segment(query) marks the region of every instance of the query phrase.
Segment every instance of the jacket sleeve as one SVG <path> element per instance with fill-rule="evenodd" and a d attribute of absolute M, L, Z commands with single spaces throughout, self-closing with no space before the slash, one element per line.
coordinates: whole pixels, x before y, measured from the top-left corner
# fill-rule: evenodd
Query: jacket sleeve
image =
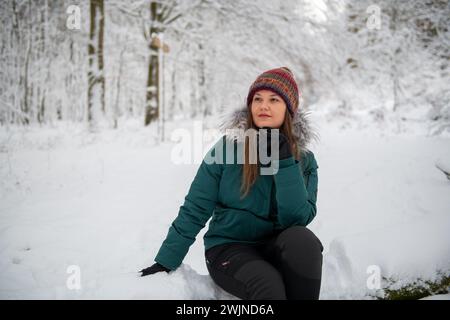
<path fill-rule="evenodd" d="M 318 166 L 313 153 L 309 151 L 308 159 L 302 174 L 298 159 L 297 161 L 291 156 L 290 158 L 279 160 L 279 167 L 278 172 L 274 175 L 274 179 L 276 186 L 276 195 L 278 214 L 278 221 L 284 227 L 296 225 L 307 226 L 314 218 L 317 211 L 316 203 L 317 199 L 318 183 L 318 177 L 317 170 Z"/>
<path fill-rule="evenodd" d="M 197 235 L 212 215 L 217 202 L 219 186 L 222 173 L 223 167 L 220 163 L 214 163 L 206 162 L 205 157 L 199 167 L 183 204 L 180 208 L 177 216 L 169 228 L 166 238 L 163 242 L 154 260 L 169 269 L 174 270 L 180 266 L 190 247 L 195 241 Z M 215 152 L 214 147 L 209 152 L 214 156 Z"/>

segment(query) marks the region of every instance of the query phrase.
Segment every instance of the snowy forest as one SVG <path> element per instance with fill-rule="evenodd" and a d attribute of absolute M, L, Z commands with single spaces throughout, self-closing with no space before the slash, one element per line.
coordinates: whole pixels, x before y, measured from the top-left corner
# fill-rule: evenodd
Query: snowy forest
<path fill-rule="evenodd" d="M 144 127 L 160 120 L 169 121 L 178 115 L 186 119 L 207 116 L 242 102 L 251 79 L 264 65 L 290 65 L 301 85 L 306 108 L 320 101 L 330 101 L 322 110 L 350 118 L 363 111 L 375 121 L 386 121 L 392 115 L 402 121 L 421 121 L 434 135 L 448 130 L 450 116 L 449 77 L 449 3 L 441 0 L 419 1 L 319 1 L 208 1 L 122 1 L 118 0 L 96 1 L 10 1 L 1 2 L 1 57 L 0 90 L 1 98 L 0 125 L 51 124 L 60 121 L 88 123 L 93 129 L 103 123 L 108 127 L 116 128 L 127 118 L 139 119 Z"/>
<path fill-rule="evenodd" d="M 126 0 L 0 0 L 0 271 L 0 299 L 231 299 L 212 282 L 205 267 L 201 231 L 180 269 L 172 274 L 160 274 L 142 279 L 135 272 L 153 263 L 153 259 L 181 205 L 198 168 L 198 163 L 177 164 L 172 160 L 179 130 L 217 129 L 223 116 L 244 105 L 251 82 L 264 70 L 284 66 L 293 71 L 301 93 L 300 108 L 306 110 L 321 140 L 311 146 L 319 166 L 318 215 L 309 227 L 321 238 L 325 248 L 321 299 L 387 299 L 450 298 L 450 110 L 450 2 L 446 0 Z M 371 269 L 381 273 L 377 286 L 367 285 Z"/>

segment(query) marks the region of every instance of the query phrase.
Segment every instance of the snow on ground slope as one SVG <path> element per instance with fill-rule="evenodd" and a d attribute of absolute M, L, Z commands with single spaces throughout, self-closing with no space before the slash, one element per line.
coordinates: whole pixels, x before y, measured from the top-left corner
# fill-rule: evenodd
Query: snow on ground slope
<path fill-rule="evenodd" d="M 141 279 L 135 271 L 151 265 L 171 222 L 176 216 L 198 167 L 198 163 L 176 165 L 170 159 L 175 142 L 155 143 L 156 128 L 140 128 L 136 125 L 125 126 L 119 130 L 110 130 L 97 134 L 86 134 L 82 128 L 66 124 L 53 129 L 30 128 L 26 130 L 0 128 L 0 298 L 101 299 L 229 299 L 233 298 L 216 287 L 208 275 L 203 255 L 203 229 L 179 269 L 170 274 L 161 273 Z M 329 123 L 319 114 L 313 120 L 321 135 L 320 143 L 311 146 L 319 165 L 318 215 L 308 227 L 318 235 L 324 245 L 324 262 L 321 299 L 369 298 L 381 294 L 372 278 L 378 272 L 382 278 L 393 279 L 401 286 L 417 279 L 436 280 L 439 272 L 450 275 L 450 181 L 434 166 L 437 161 L 443 164 L 450 163 L 450 139 L 409 134 L 394 135 L 384 131 L 361 128 L 342 131 L 340 127 Z M 169 124 L 171 129 L 191 126 L 180 120 Z"/>

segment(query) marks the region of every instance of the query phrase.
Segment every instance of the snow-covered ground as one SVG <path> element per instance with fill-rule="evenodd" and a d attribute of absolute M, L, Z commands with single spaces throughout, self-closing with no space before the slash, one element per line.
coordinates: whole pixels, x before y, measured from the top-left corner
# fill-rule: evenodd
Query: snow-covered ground
<path fill-rule="evenodd" d="M 0 298 L 77 299 L 227 299 L 232 298 L 215 286 L 207 273 L 203 255 L 203 229 L 179 269 L 170 274 L 162 273 L 142 278 L 138 277 L 138 270 L 151 265 L 172 221 L 176 216 L 198 167 L 198 163 L 176 164 L 170 159 L 175 142 L 155 143 L 156 126 L 141 129 L 137 123 L 129 123 L 116 130 L 106 130 L 97 134 L 87 134 L 82 127 L 65 124 L 54 128 L 0 129 Z M 399 287 L 417 280 L 437 280 L 439 272 L 450 276 L 450 182 L 434 164 L 450 165 L 450 137 L 426 137 L 421 133 L 399 131 L 397 126 L 376 128 L 368 123 L 354 127 L 342 122 L 328 122 L 326 116 L 316 113 L 311 117 L 322 139 L 312 147 L 319 165 L 318 215 L 309 226 L 324 243 L 324 263 L 321 299 L 336 299 L 369 298 L 383 293 L 377 289 L 377 275 L 381 276 L 381 287 L 388 285 L 384 279 L 393 279 Z M 177 127 L 191 129 L 193 124 L 179 120 L 168 124 L 167 136 Z M 213 120 L 207 126 L 216 127 Z"/>

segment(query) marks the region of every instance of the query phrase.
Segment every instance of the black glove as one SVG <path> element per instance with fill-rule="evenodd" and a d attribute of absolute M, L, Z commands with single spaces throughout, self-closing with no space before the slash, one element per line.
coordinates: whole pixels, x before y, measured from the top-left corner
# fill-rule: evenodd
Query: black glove
<path fill-rule="evenodd" d="M 138 272 L 142 272 L 141 277 L 164 271 L 168 273 L 169 272 L 172 270 L 166 268 L 158 263 L 156 263 L 151 266 L 140 271 Z"/>
<path fill-rule="evenodd" d="M 278 128 L 279 150 L 279 160 L 286 159 L 292 156 L 292 152 L 287 138 Z M 263 132 L 266 131 L 267 135 L 266 134 L 266 139 L 262 140 L 262 143 L 265 143 L 267 146 L 267 152 L 269 157 L 271 157 L 272 153 L 271 152 L 271 146 L 272 128 L 268 127 L 264 127 L 260 128 L 261 132 L 260 133 L 258 133 L 264 137 L 264 133 Z M 259 153 L 259 136 L 258 138 L 258 155 Z M 262 129 L 267 129 L 262 131 L 261 130 Z"/>

